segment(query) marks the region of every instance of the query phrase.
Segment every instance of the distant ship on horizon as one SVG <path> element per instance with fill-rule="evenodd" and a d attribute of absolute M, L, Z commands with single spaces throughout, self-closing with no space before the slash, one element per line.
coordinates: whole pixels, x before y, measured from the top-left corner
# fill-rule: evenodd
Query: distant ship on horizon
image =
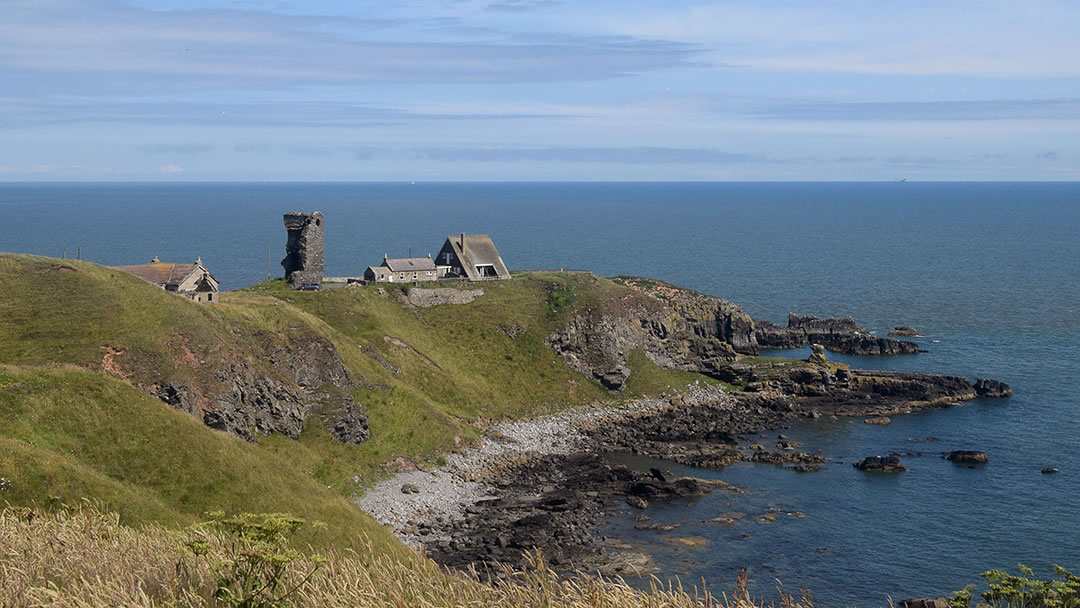
<path fill-rule="evenodd" d="M 900 178 L 897 178 L 893 181 L 896 183 L 904 183 L 908 182 L 908 178 L 904 177 Z"/>

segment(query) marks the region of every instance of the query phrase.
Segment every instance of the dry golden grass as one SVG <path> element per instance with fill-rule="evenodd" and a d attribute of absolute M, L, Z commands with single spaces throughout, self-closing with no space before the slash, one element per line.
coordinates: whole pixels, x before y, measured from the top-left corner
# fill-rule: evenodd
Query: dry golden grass
<path fill-rule="evenodd" d="M 120 525 L 117 517 L 85 506 L 50 512 L 26 509 L 6 509 L 0 513 L 0 607 L 108 607 L 220 606 L 213 597 L 216 581 L 209 565 L 229 559 L 229 539 L 216 532 L 202 538 L 209 541 L 208 554 L 198 558 L 185 547 L 196 532 L 168 530 L 154 525 L 138 529 Z M 500 580 L 486 585 L 478 577 L 449 572 L 417 553 L 403 561 L 368 552 L 358 553 L 331 554 L 316 574 L 287 599 L 290 606 L 337 608 L 391 607 L 396 608 L 502 607 L 507 608 L 706 608 L 755 608 L 745 593 L 740 598 L 716 597 L 701 589 L 663 588 L 657 580 L 650 592 L 636 590 L 621 582 L 582 575 L 562 579 L 548 570 L 538 558 L 526 572 L 504 572 Z M 302 558 L 290 565 L 284 589 L 299 582 L 314 564 Z M 787 608 L 799 608 L 792 601 Z"/>

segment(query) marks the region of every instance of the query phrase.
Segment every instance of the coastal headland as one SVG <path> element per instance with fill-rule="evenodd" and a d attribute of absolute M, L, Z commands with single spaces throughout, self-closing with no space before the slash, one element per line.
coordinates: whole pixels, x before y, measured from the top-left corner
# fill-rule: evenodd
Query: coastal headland
<path fill-rule="evenodd" d="M 0 302 L 0 398 L 12 412 L 0 424 L 0 472 L 9 482 L 2 497 L 15 505 L 86 499 L 101 500 L 128 522 L 189 523 L 211 509 L 286 511 L 331 523 L 335 533 L 317 542 L 345 547 L 362 534 L 397 552 L 384 526 L 440 563 L 455 567 L 520 564 L 524 552 L 539 548 L 554 567 L 580 567 L 621 574 L 649 571 L 649 558 L 606 543 L 594 533 L 607 507 L 622 502 L 647 514 L 650 502 L 738 489 L 696 478 L 632 470 L 602 458 L 604 452 L 631 452 L 712 470 L 749 459 L 812 474 L 822 458 L 783 441 L 765 446 L 753 435 L 803 417 L 882 417 L 1012 393 L 1008 386 L 995 380 L 854 369 L 829 361 L 823 350 L 888 356 L 919 351 L 917 343 L 869 335 L 852 320 L 790 316 L 787 328 L 754 320 L 733 303 L 651 279 L 554 272 L 519 273 L 511 280 L 433 290 L 377 285 L 297 293 L 278 280 L 222 295 L 216 306 L 201 306 L 113 270 L 84 262 L 2 254 L 0 278 L 7 287 Z M 763 348 L 822 345 L 808 361 L 759 356 Z"/>

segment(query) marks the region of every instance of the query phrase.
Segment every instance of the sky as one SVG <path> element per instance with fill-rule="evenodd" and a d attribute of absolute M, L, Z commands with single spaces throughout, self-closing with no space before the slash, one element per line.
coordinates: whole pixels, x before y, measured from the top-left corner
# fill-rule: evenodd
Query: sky
<path fill-rule="evenodd" d="M 303 0 L 0 0 L 0 181 L 496 181 L 1065 180 L 1080 180 L 1080 3 L 1072 1 L 1024 0 L 711 1 L 653 0 Z"/>

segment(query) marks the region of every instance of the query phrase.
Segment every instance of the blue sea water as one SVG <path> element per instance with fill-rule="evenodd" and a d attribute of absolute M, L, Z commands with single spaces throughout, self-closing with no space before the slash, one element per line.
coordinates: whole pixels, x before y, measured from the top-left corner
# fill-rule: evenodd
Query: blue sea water
<path fill-rule="evenodd" d="M 746 566 L 753 592 L 770 597 L 778 579 L 791 591 L 808 586 L 821 606 L 883 606 L 891 598 L 949 593 L 977 579 L 979 571 L 1025 563 L 1047 576 L 1055 563 L 1080 571 L 1080 218 L 1080 183 L 660 183 L 452 184 L 0 184 L 0 251 L 76 256 L 106 264 L 203 259 L 228 290 L 266 279 L 269 247 L 272 275 L 280 276 L 285 239 L 282 212 L 319 209 L 326 215 L 326 274 L 357 275 L 383 257 L 434 253 L 448 234 L 490 233 L 511 269 L 582 268 L 604 275 L 645 274 L 735 301 L 754 317 L 783 323 L 789 311 L 822 316 L 851 315 L 877 334 L 900 324 L 918 327 L 926 353 L 892 358 L 830 356 L 858 367 L 927 371 L 1002 379 L 1014 386 L 1015 396 L 895 418 L 889 427 L 865 425 L 859 420 L 819 420 L 796 424 L 784 433 L 831 460 L 820 473 L 801 475 L 764 465 L 740 464 L 720 472 L 696 471 L 749 489 L 746 495 L 717 492 L 696 502 L 652 505 L 652 519 L 683 524 L 673 533 L 633 531 L 631 514 L 614 515 L 607 531 L 654 551 L 665 576 L 681 575 L 688 584 L 704 579 L 712 590 L 732 589 L 739 567 Z M 891 451 L 924 453 L 903 458 L 911 471 L 895 476 L 865 475 L 849 466 L 855 459 Z M 939 459 L 941 450 L 980 449 L 990 453 L 990 464 L 970 470 Z M 710 541 L 705 548 L 676 550 L 666 538 L 694 534 Z M 728 511 L 746 512 L 746 519 L 731 528 L 700 522 Z M 754 517 L 770 509 L 802 512 L 805 518 L 781 514 L 774 524 L 756 523 Z M 1057 475 L 1039 474 L 1048 465 L 1061 469 Z"/>

